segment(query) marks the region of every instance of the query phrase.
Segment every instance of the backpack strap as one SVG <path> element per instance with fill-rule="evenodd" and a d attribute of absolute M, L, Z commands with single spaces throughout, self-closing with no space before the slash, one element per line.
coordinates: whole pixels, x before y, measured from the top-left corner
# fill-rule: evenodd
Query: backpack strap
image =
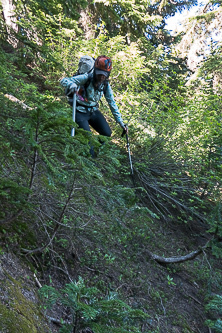
<path fill-rule="evenodd" d="M 87 91 L 86 91 L 91 82 L 93 82 L 93 78 L 94 74 L 93 73 L 89 73 L 88 78 L 88 79 L 84 85 L 83 87 L 84 91 L 84 95 L 86 96 L 87 95 Z M 103 84 L 103 88 L 102 90 L 104 94 L 106 93 L 108 85 L 108 81 L 106 79 L 105 82 Z"/>
<path fill-rule="evenodd" d="M 80 94 L 84 99 L 87 98 L 87 89 L 89 86 L 92 81 L 93 83 L 93 78 L 94 74 L 93 73 L 89 73 L 88 76 L 88 78 L 84 85 L 80 87 L 79 92 L 80 90 Z M 73 93 L 70 93 L 69 89 L 66 88 L 66 89 L 65 93 L 68 99 L 69 104 L 72 103 L 73 95 Z M 105 82 L 103 84 L 103 89 L 100 91 L 103 91 L 104 95 L 106 93 L 108 85 L 108 81 L 106 79 Z M 72 76 L 74 77 L 78 75 L 79 74 L 76 74 Z"/>
<path fill-rule="evenodd" d="M 103 93 L 105 94 L 107 90 L 108 86 L 108 82 L 106 79 L 104 83 Z"/>
<path fill-rule="evenodd" d="M 93 80 L 93 73 L 91 72 L 92 73 L 88 73 L 88 78 L 85 84 L 84 83 L 84 88 L 87 89 L 90 84 Z"/>

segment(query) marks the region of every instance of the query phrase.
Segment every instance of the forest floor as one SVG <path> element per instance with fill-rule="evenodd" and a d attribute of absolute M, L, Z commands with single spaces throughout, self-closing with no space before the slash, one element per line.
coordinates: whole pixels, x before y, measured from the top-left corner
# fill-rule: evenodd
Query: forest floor
<path fill-rule="evenodd" d="M 129 248 L 129 257 L 132 253 L 131 268 L 127 262 L 129 274 L 124 273 L 121 285 L 118 277 L 123 271 L 124 265 L 114 265 L 103 271 L 103 263 L 98 267 L 88 267 L 80 264 L 77 259 L 74 266 L 69 268 L 69 276 L 82 276 L 88 280 L 94 281 L 103 279 L 104 283 L 115 285 L 116 289 L 126 297 L 131 305 L 146 309 L 150 315 L 149 325 L 144 328 L 144 332 L 179 333 L 206 333 L 213 332 L 204 324 L 208 317 L 205 309 L 207 296 L 221 290 L 221 261 L 210 254 L 210 250 L 207 249 L 193 260 L 178 264 L 161 265 L 150 258 L 146 250 L 160 255 L 179 256 L 183 252 L 189 253 L 205 245 L 211 236 L 207 233 L 206 226 L 200 222 L 192 225 L 167 223 L 162 221 L 152 226 L 152 239 L 147 242 L 147 246 L 143 245 L 145 250 L 137 253 L 136 258 L 134 251 Z M 27 318 L 30 314 L 24 314 L 16 304 L 19 300 L 14 299 L 18 293 L 9 293 L 9 287 L 10 283 L 14 289 L 17 283 L 24 298 L 22 302 L 26 308 L 25 300 L 39 306 L 38 291 L 40 285 L 49 284 L 49 279 L 53 286 L 59 289 L 66 283 L 70 282 L 64 274 L 53 267 L 44 267 L 44 262 L 42 268 L 45 273 L 36 270 L 34 275 L 33 270 L 36 259 L 27 258 L 15 253 L 11 253 L 7 244 L 1 242 L 1 264 L 0 268 L 1 292 L 1 304 L 11 309 L 17 318 L 21 316 Z M 59 332 L 59 323 L 52 323 L 44 317 L 42 312 L 40 329 L 35 332 Z M 61 307 L 57 306 L 46 314 L 59 321 L 62 317 L 65 321 L 69 316 Z M 14 329 L 10 330 L 4 326 L 0 327 L 0 333 L 15 333 Z M 79 256 L 85 256 L 80 250 Z M 116 261 L 124 260 L 121 256 Z M 9 240 L 13 234 L 8 234 Z M 16 330 L 16 333 L 25 331 Z M 31 323 L 36 327 L 37 323 Z"/>
<path fill-rule="evenodd" d="M 136 212 L 128 222 L 127 218 L 117 220 L 116 215 L 110 216 L 106 211 L 104 215 L 102 204 L 96 202 L 98 215 L 94 219 L 93 223 L 85 228 L 77 228 L 69 238 L 74 237 L 71 248 L 65 248 L 58 242 L 52 245 L 50 249 L 39 255 L 24 255 L 22 248 L 27 240 L 32 221 L 25 225 L 21 218 L 12 225 L 0 226 L 0 312 L 2 316 L 0 322 L 0 333 L 33 333 L 58 332 L 60 328 L 59 323 L 61 319 L 70 321 L 70 313 L 58 304 L 47 313 L 42 306 L 38 294 L 40 286 L 49 285 L 54 287 L 58 290 L 71 281 L 76 281 L 81 276 L 89 285 L 98 287 L 105 296 L 109 292 L 117 292 L 131 307 L 140 309 L 149 314 L 149 319 L 140 330 L 146 333 L 214 333 L 204 324 L 209 317 L 205 309 L 209 296 L 222 292 L 222 274 L 221 259 L 213 255 L 210 242 L 213 236 L 208 231 L 208 226 L 200 219 L 193 217 L 184 221 L 179 218 L 181 213 L 175 207 L 170 218 L 153 218 L 149 217 L 143 220 L 143 216 Z M 204 247 L 209 244 L 198 256 L 191 260 L 180 263 L 162 264 L 154 260 L 152 253 L 161 257 L 180 257 Z M 118 185 L 123 183 L 123 178 L 126 183 L 125 188 L 133 186 L 123 176 Z M 151 210 L 149 199 L 140 204 Z M 114 177 L 110 177 L 109 190 L 113 185 Z M 32 247 L 40 246 L 33 243 Z M 48 317 L 55 318 L 52 322 Z M 38 245 L 42 241 L 38 239 Z"/>

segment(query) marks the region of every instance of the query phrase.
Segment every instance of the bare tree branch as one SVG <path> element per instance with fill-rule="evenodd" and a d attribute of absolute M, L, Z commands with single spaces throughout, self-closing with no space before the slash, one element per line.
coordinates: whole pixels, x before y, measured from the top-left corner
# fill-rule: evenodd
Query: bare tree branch
<path fill-rule="evenodd" d="M 72 194 L 74 190 L 75 180 L 75 176 L 73 182 L 73 183 L 68 197 L 64 206 L 62 210 L 59 218 L 55 225 L 53 233 L 49 241 L 44 246 L 37 248 L 33 250 L 22 249 L 22 251 L 26 254 L 33 254 L 42 253 L 45 249 L 51 245 L 59 229 L 62 224 L 62 220 L 67 209 L 69 204 L 72 197 Z"/>

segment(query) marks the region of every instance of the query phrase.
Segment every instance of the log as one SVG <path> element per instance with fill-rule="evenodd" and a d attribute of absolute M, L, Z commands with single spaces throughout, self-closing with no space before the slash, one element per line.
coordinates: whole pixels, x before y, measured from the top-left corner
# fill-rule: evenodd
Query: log
<path fill-rule="evenodd" d="M 151 258 L 152 259 L 161 264 L 162 264 L 181 263 L 186 261 L 195 259 L 195 258 L 205 250 L 209 243 L 212 239 L 211 239 L 207 241 L 207 242 L 204 246 L 188 254 L 183 256 L 179 256 L 175 257 L 176 256 L 170 257 L 163 257 L 155 254 L 147 250 L 146 251 Z"/>

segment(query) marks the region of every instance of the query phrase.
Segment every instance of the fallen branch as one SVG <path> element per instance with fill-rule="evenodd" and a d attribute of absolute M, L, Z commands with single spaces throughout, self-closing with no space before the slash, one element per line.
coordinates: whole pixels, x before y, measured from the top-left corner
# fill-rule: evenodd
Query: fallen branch
<path fill-rule="evenodd" d="M 47 319 L 53 323 L 61 327 L 63 324 L 70 324 L 68 325 L 72 324 L 72 323 L 68 321 L 64 322 L 66 321 L 60 322 L 62 321 L 55 318 L 48 316 L 46 316 Z"/>
<path fill-rule="evenodd" d="M 3 96 L 7 98 L 11 101 L 17 103 L 24 109 L 32 110 L 32 108 L 27 105 L 23 102 L 12 95 L 8 94 L 6 94 Z"/>
<path fill-rule="evenodd" d="M 172 263 L 179 263 L 190 260 L 194 259 L 197 256 L 201 253 L 202 253 L 202 249 L 200 249 L 195 251 L 194 251 L 188 254 L 188 255 L 176 257 L 169 257 L 167 258 L 159 256 L 148 251 L 147 251 L 151 258 L 159 263 L 169 264 Z"/>
<path fill-rule="evenodd" d="M 147 250 L 146 251 L 151 258 L 152 259 L 161 264 L 162 264 L 181 263 L 186 261 L 195 259 L 195 258 L 205 250 L 209 243 L 212 239 L 210 239 L 204 246 L 199 248 L 199 249 L 188 254 L 183 256 L 175 257 L 165 257 L 159 256 Z"/>

